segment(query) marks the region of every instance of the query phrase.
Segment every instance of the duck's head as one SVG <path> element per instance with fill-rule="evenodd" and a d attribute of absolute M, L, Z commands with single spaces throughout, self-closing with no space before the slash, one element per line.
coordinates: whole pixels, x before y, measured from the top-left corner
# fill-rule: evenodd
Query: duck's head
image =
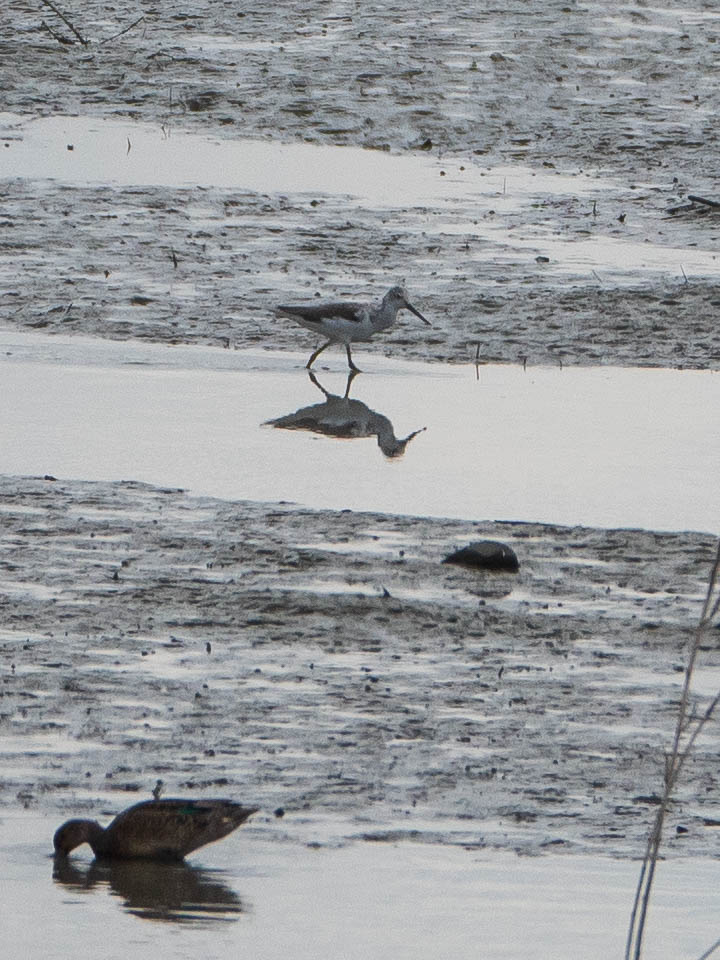
<path fill-rule="evenodd" d="M 96 821 L 81 819 L 71 819 L 59 827 L 54 835 L 53 843 L 55 854 L 59 856 L 65 856 L 77 847 L 86 842 L 91 843 L 102 832 L 102 828 Z"/>

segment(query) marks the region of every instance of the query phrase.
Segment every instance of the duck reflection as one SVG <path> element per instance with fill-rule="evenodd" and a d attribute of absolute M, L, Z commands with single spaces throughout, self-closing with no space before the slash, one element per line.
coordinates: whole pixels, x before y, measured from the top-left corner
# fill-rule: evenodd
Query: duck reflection
<path fill-rule="evenodd" d="M 236 920 L 245 909 L 241 900 L 235 892 L 205 871 L 183 863 L 169 863 L 135 860 L 95 860 L 84 868 L 64 858 L 54 858 L 53 881 L 67 887 L 82 890 L 89 890 L 96 886 L 108 886 L 114 895 L 122 898 L 125 911 L 145 919 L 183 923 Z"/>
<path fill-rule="evenodd" d="M 376 436 L 378 445 L 385 456 L 389 458 L 399 457 L 404 453 L 408 443 L 418 434 L 424 431 L 424 427 L 411 433 L 403 439 L 396 438 L 391 421 L 385 416 L 370 409 L 365 403 L 349 397 L 351 385 L 358 371 L 351 371 L 348 377 L 344 396 L 331 394 L 319 382 L 313 372 L 309 371 L 309 379 L 325 396 L 324 402 L 301 408 L 294 413 L 267 421 L 267 425 L 283 429 L 302 430 L 342 438 L 356 438 Z"/>

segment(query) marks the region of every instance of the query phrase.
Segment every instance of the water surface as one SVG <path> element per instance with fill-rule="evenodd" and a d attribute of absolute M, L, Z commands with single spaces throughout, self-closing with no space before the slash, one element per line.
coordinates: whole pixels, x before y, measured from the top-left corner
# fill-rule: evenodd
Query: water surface
<path fill-rule="evenodd" d="M 208 960 L 239 956 L 261 960 L 374 957 L 401 960 L 435 960 L 439 957 L 550 960 L 574 956 L 597 960 L 621 956 L 638 867 L 636 863 L 568 856 L 520 858 L 513 854 L 411 844 L 357 843 L 338 849 L 272 842 L 272 826 L 249 828 L 193 855 L 186 868 L 173 868 L 186 876 L 171 888 L 170 879 L 156 876 L 154 886 L 145 883 L 145 867 L 100 870 L 80 852 L 71 859 L 74 871 L 57 872 L 49 855 L 50 829 L 41 817 L 18 812 L 0 819 L 0 851 L 4 865 L 4 934 L 18 956 L 63 960 L 69 956 L 99 960 L 124 960 L 129 955 L 157 960 L 202 956 Z M 698 956 L 717 936 L 717 868 L 713 862 L 688 860 L 661 864 L 647 941 L 648 956 Z M 159 905 L 177 900 L 192 889 L 201 901 L 174 913 Z"/>
<path fill-rule="evenodd" d="M 305 357 L 284 353 L 106 343 L 78 338 L 45 338 L 8 332 L 1 336 L 3 417 L 0 428 L 4 472 L 94 480 L 135 479 L 230 499 L 288 500 L 316 508 L 367 510 L 421 515 L 715 532 L 718 524 L 713 494 L 720 471 L 720 445 L 710 412 L 720 407 L 720 376 L 713 372 L 599 367 L 442 366 L 395 362 L 359 352 L 356 358 L 368 372 L 354 379 L 349 394 L 366 409 L 366 422 L 360 426 L 356 409 L 351 413 L 348 437 L 324 435 L 312 429 L 281 430 L 266 425 L 266 421 L 326 403 L 324 389 L 340 402 L 348 385 L 343 352 L 331 350 L 312 383 L 303 367 Z M 397 457 L 384 456 L 373 428 L 373 414 L 389 422 L 398 440 L 424 427 Z M 342 412 L 334 411 L 336 433 L 342 433 Z"/>

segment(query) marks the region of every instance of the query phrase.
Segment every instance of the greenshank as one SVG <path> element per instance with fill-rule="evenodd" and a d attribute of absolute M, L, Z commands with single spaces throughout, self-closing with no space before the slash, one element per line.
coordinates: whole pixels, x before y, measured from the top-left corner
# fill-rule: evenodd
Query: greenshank
<path fill-rule="evenodd" d="M 393 286 L 378 303 L 372 304 L 357 302 L 341 301 L 302 305 L 281 305 L 276 309 L 279 314 L 290 318 L 310 330 L 327 337 L 327 342 L 311 354 L 305 368 L 310 369 L 317 358 L 332 343 L 344 343 L 350 369 L 359 372 L 359 368 L 353 362 L 349 345 L 354 342 L 366 342 L 375 334 L 390 327 L 395 323 L 398 312 L 406 308 L 430 327 L 430 322 L 408 301 L 407 294 L 403 286 Z"/>

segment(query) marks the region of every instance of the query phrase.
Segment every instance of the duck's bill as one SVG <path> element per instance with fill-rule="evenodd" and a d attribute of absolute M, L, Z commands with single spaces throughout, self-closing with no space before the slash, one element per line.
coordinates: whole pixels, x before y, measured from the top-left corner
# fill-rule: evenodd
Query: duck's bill
<path fill-rule="evenodd" d="M 415 308 L 411 304 L 404 300 L 405 307 L 426 324 L 431 325 L 429 321 Z"/>

